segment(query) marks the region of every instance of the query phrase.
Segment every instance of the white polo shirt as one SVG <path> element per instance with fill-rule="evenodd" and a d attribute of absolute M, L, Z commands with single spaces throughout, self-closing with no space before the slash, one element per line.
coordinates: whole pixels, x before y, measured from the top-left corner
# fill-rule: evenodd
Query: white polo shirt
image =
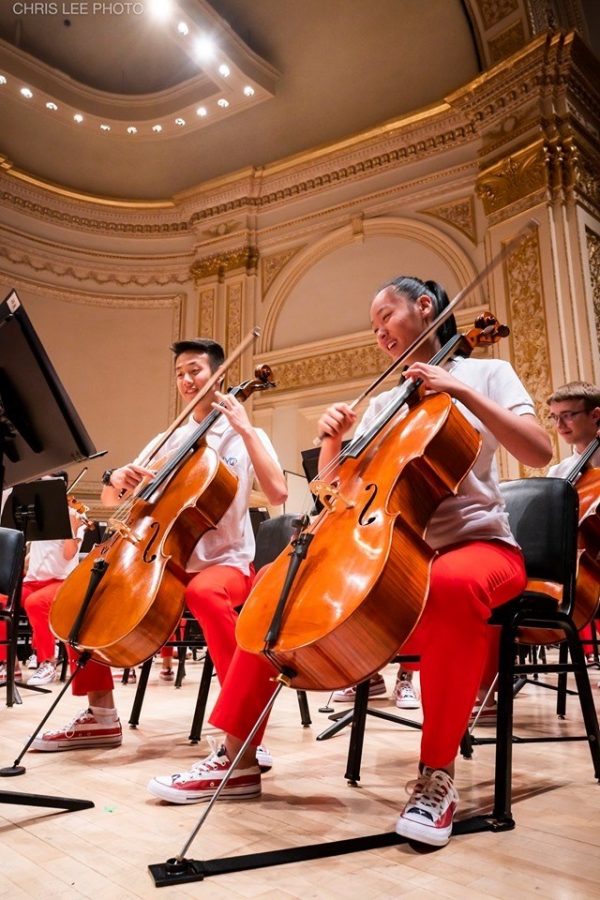
<path fill-rule="evenodd" d="M 187 561 L 186 572 L 198 572 L 211 565 L 227 565 L 239 569 L 247 575 L 255 552 L 255 542 L 249 512 L 249 499 L 254 479 L 254 470 L 247 450 L 242 438 L 229 424 L 225 416 L 221 416 L 206 435 L 206 444 L 217 452 L 221 460 L 228 466 L 238 479 L 236 495 L 215 529 L 207 531 L 200 539 Z M 178 428 L 158 452 L 157 456 L 163 458 L 173 453 L 184 445 L 198 428 L 198 423 L 190 417 L 186 423 Z M 270 456 L 278 462 L 277 455 L 266 433 L 257 427 L 256 433 Z M 152 440 L 133 462 L 142 466 L 151 449 L 162 439 L 162 433 Z"/>
<path fill-rule="evenodd" d="M 444 498 L 429 521 L 425 538 L 432 548 L 437 549 L 466 540 L 500 540 L 512 545 L 516 544 L 509 527 L 503 498 L 498 485 L 497 469 L 494 457 L 498 442 L 488 429 L 459 401 L 453 400 L 458 409 L 482 435 L 482 447 L 477 459 L 459 487 L 457 495 Z M 501 360 L 457 357 L 449 361 L 445 367 L 453 376 L 518 415 L 535 414 L 533 402 L 509 363 Z M 396 387 L 379 395 L 371 401 L 356 431 L 357 436 L 364 433 L 379 414 L 401 388 Z"/>
<path fill-rule="evenodd" d="M 573 447 L 573 452 L 571 456 L 560 462 L 550 467 L 547 474 L 550 477 L 557 477 L 566 478 L 575 466 L 581 455 Z M 600 447 L 592 456 L 588 464 L 591 467 L 600 467 Z"/>
<path fill-rule="evenodd" d="M 29 557 L 27 571 L 23 582 L 44 581 L 53 579 L 64 580 L 77 567 L 79 560 L 78 552 L 73 558 L 68 560 L 64 558 L 63 553 L 64 540 L 49 540 L 47 541 L 32 541 L 29 545 Z M 85 532 L 85 525 L 78 529 L 76 537 L 81 541 Z"/>

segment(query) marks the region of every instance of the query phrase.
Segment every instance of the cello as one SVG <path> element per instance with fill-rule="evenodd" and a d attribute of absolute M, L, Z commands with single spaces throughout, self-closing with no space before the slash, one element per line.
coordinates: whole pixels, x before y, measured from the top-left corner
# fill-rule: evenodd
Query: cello
<path fill-rule="evenodd" d="M 567 475 L 566 480 L 575 486 L 579 499 L 578 544 L 576 581 L 575 586 L 575 600 L 571 616 L 576 629 L 580 631 L 593 620 L 600 605 L 600 468 L 589 467 L 589 462 L 600 447 L 600 437 L 596 436 L 583 451 Z M 554 631 L 529 628 L 520 628 L 518 634 L 519 643 L 546 645 L 564 640 L 564 633 L 559 630 Z M 553 598 L 558 604 L 562 597 L 562 589 L 550 582 L 528 580 L 527 590 L 545 594 Z"/>
<path fill-rule="evenodd" d="M 336 485 L 319 480 L 310 484 L 324 506 L 314 523 L 304 522 L 290 550 L 284 550 L 253 588 L 239 616 L 235 635 L 242 650 L 264 654 L 283 674 L 289 687 L 307 690 L 332 690 L 358 683 L 381 669 L 396 653 L 418 623 L 428 593 L 430 569 L 435 553 L 423 539 L 430 517 L 443 498 L 456 493 L 476 459 L 482 442 L 479 433 L 460 413 L 447 393 L 421 395 L 419 382 L 408 381 L 376 419 L 371 428 L 350 442 L 341 452 Z M 454 335 L 430 361 L 439 366 L 455 354 L 469 355 L 476 346 L 494 343 L 509 332 L 488 313 L 468 335 Z M 422 341 L 440 322 L 439 316 L 417 340 Z M 281 598 L 273 615 L 273 597 Z M 343 558 L 344 566 L 335 566 L 335 560 Z M 402 358 L 414 351 L 412 344 Z"/>
<path fill-rule="evenodd" d="M 215 408 L 198 426 L 184 444 L 159 466 L 153 478 L 142 486 L 109 523 L 109 535 L 104 542 L 96 546 L 66 580 L 57 594 L 50 612 L 50 627 L 58 639 L 90 652 L 94 660 L 113 666 L 132 667 L 153 656 L 175 630 L 183 611 L 186 580 L 185 565 L 195 545 L 204 533 L 215 526 L 228 508 L 236 493 L 238 479 L 205 440 L 207 433 L 222 413 Z M 230 391 L 241 402 L 255 391 L 275 387 L 270 368 L 264 365 L 256 369 L 255 377 Z"/>

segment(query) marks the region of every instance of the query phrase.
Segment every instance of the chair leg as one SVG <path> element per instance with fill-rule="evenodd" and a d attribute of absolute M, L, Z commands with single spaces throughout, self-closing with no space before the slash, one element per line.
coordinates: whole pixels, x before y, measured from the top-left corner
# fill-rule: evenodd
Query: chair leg
<path fill-rule="evenodd" d="M 356 784 L 360 779 L 360 772 L 369 694 L 369 678 L 357 686 L 352 720 L 346 772 L 344 777 L 352 784 Z"/>
<path fill-rule="evenodd" d="M 301 723 L 304 727 L 308 727 L 312 724 L 306 691 L 302 690 L 298 690 L 296 691 L 301 717 Z"/>
<path fill-rule="evenodd" d="M 152 657 L 144 662 L 141 668 L 140 675 L 129 720 L 129 725 L 134 729 L 139 723 L 140 714 L 152 664 Z"/>
<path fill-rule="evenodd" d="M 564 719 L 566 715 L 567 680 L 567 672 L 559 672 L 557 682 L 557 715 L 560 719 Z M 562 642 L 559 647 L 559 664 L 567 664 L 569 655 L 567 642 Z"/>
<path fill-rule="evenodd" d="M 177 649 L 177 656 L 178 660 L 177 671 L 175 681 L 175 688 L 180 688 L 186 675 L 185 664 L 187 649 L 187 645 L 179 645 Z"/>
<path fill-rule="evenodd" d="M 211 681 L 214 669 L 213 663 L 207 651 L 205 657 L 203 669 L 189 736 L 190 743 L 199 743 L 207 704 Z M 185 657 L 185 648 L 184 650 L 184 659 Z"/>
<path fill-rule="evenodd" d="M 495 764 L 495 779 L 493 819 L 503 826 L 514 824 L 511 811 L 512 791 L 512 741 L 514 696 L 513 692 L 514 670 L 514 643 L 517 629 L 511 623 L 503 625 L 501 629 L 499 659 L 496 749 Z"/>
<path fill-rule="evenodd" d="M 600 781 L 600 732 L 597 715 L 589 678 L 589 674 L 582 646 L 577 632 L 572 622 L 565 617 L 564 629 L 567 639 L 568 647 L 573 665 L 580 703 L 581 711 L 587 734 L 596 779 Z"/>

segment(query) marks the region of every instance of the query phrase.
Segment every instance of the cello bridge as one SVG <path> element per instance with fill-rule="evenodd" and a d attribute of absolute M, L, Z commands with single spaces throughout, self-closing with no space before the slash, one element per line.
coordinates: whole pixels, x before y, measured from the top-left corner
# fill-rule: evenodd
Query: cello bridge
<path fill-rule="evenodd" d="M 337 485 L 318 480 L 313 480 L 309 486 L 312 493 L 317 496 L 322 505 L 330 512 L 334 510 L 336 502 L 338 499 L 345 504 L 346 508 L 352 508 L 356 505 L 355 502 L 345 497 L 340 491 Z"/>
<path fill-rule="evenodd" d="M 140 538 L 132 531 L 131 527 L 124 522 L 113 518 L 108 521 L 108 529 L 113 533 L 119 534 L 120 536 L 134 545 L 138 544 L 140 542 Z"/>

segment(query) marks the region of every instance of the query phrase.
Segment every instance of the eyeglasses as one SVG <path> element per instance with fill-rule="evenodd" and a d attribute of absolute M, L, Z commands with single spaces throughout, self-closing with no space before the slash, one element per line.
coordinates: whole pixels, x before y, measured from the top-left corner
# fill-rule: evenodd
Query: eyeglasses
<path fill-rule="evenodd" d="M 586 414 L 587 410 L 580 410 L 578 411 L 568 411 L 562 412 L 558 414 L 551 413 L 549 416 L 553 423 L 558 424 L 562 422 L 566 424 L 570 424 L 575 417 L 582 414 Z"/>

